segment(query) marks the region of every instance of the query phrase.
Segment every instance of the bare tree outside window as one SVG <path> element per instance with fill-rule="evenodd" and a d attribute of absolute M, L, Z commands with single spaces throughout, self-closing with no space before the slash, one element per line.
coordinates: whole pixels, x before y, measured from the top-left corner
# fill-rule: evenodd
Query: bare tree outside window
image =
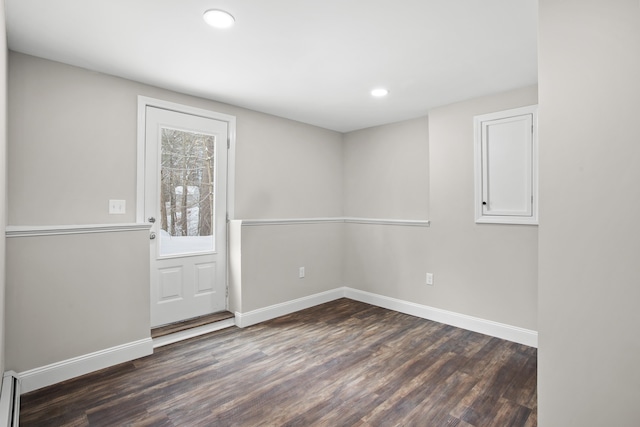
<path fill-rule="evenodd" d="M 172 129 L 162 128 L 161 180 L 160 189 L 161 232 L 166 237 L 174 238 L 183 237 L 198 237 L 213 236 L 214 188 L 214 166 L 215 136 Z M 196 243 L 199 239 L 180 239 Z M 164 239 L 167 243 L 172 240 L 176 241 L 179 239 Z"/>

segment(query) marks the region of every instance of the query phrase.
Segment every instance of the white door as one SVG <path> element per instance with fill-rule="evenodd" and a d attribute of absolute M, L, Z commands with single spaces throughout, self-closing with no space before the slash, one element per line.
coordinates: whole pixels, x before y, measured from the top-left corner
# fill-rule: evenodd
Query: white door
<path fill-rule="evenodd" d="M 533 114 L 525 114 L 516 116 L 486 121 L 482 123 L 482 142 L 483 202 L 483 215 L 514 216 L 530 217 L 532 213 L 533 196 L 532 170 L 533 162 Z"/>
<path fill-rule="evenodd" d="M 474 148 L 475 154 L 475 205 L 476 223 L 530 224 L 537 224 L 538 197 L 537 182 L 538 171 L 537 142 L 537 105 L 525 107 L 481 115 L 474 118 L 475 134 Z"/>
<path fill-rule="evenodd" d="M 151 326 L 154 327 L 224 310 L 226 306 L 226 267 L 227 263 L 226 222 L 226 194 L 228 122 L 154 107 L 146 106 L 145 117 L 145 177 L 144 218 L 152 223 L 150 236 L 151 286 Z"/>

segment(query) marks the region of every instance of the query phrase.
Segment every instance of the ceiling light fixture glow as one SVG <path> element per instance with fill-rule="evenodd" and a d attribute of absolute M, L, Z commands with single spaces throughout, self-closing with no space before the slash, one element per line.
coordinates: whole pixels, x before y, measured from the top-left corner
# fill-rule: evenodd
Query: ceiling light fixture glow
<path fill-rule="evenodd" d="M 385 97 L 389 92 L 387 89 L 383 88 L 376 88 L 371 91 L 371 95 L 375 97 Z"/>
<path fill-rule="evenodd" d="M 216 9 L 211 9 L 204 12 L 203 18 L 207 24 L 215 28 L 227 28 L 231 27 L 235 23 L 235 19 L 232 15 L 225 11 Z"/>

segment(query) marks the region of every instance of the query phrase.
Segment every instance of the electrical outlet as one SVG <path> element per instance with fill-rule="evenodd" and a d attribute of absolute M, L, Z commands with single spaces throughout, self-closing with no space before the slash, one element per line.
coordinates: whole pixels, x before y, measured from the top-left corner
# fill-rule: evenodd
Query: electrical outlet
<path fill-rule="evenodd" d="M 109 200 L 109 214 L 125 214 L 126 212 L 126 201 L 124 200 Z"/>
<path fill-rule="evenodd" d="M 301 279 L 305 277 L 305 267 L 300 267 L 299 270 L 299 278 L 301 278 Z"/>
<path fill-rule="evenodd" d="M 433 274 L 431 273 L 426 273 L 426 284 L 432 286 L 433 286 Z"/>

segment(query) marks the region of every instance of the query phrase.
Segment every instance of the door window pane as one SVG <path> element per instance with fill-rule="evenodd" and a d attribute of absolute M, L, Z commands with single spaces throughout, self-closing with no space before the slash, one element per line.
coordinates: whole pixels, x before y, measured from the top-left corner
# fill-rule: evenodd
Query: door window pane
<path fill-rule="evenodd" d="M 162 128 L 161 139 L 160 227 L 159 250 L 161 256 L 207 252 L 214 251 L 214 194 L 215 136 L 166 128 Z"/>

